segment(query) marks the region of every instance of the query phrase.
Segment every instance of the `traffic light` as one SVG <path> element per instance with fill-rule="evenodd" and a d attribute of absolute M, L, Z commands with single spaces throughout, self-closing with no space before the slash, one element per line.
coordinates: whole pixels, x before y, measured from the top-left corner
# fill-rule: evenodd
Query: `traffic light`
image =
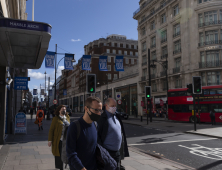
<path fill-rule="evenodd" d="M 87 81 L 87 87 L 86 88 L 88 93 L 95 93 L 96 91 L 96 75 L 94 74 L 88 74 L 86 75 Z"/>
<path fill-rule="evenodd" d="M 187 89 L 188 87 L 187 92 L 191 94 L 193 93 L 193 92 L 192 88 L 193 90 L 192 85 L 193 84 L 187 84 Z"/>
<path fill-rule="evenodd" d="M 151 99 L 151 86 L 145 86 L 145 94 L 147 99 Z"/>
<path fill-rule="evenodd" d="M 201 77 L 199 76 L 195 77 L 193 77 L 193 94 L 202 94 L 202 88 L 201 81 Z"/>

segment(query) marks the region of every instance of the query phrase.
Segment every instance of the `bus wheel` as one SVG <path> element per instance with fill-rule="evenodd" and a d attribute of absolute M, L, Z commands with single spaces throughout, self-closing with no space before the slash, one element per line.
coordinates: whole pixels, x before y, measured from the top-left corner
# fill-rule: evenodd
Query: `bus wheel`
<path fill-rule="evenodd" d="M 190 124 L 191 123 L 194 123 L 194 116 L 191 116 L 189 119 Z"/>

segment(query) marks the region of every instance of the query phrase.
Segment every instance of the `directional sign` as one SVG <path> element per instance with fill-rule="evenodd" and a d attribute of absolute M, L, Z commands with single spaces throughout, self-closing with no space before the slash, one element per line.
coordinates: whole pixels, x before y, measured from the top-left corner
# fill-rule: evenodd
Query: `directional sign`
<path fill-rule="evenodd" d="M 17 90 L 28 90 L 28 77 L 15 77 L 14 80 L 14 89 Z"/>
<path fill-rule="evenodd" d="M 57 104 L 59 102 L 57 100 L 53 100 L 53 104 Z"/>
<path fill-rule="evenodd" d="M 123 103 L 122 102 L 121 100 L 118 100 L 118 103 L 119 105 Z"/>

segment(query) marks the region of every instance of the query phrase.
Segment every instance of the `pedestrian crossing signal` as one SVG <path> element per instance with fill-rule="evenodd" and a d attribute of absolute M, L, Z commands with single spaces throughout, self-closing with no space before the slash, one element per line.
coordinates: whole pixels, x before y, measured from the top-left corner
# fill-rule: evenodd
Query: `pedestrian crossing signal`
<path fill-rule="evenodd" d="M 145 94 L 147 99 L 151 99 L 151 86 L 145 86 Z"/>
<path fill-rule="evenodd" d="M 95 93 L 96 91 L 96 75 L 94 74 L 87 74 L 86 76 L 87 82 L 86 86 L 88 86 L 86 88 L 88 93 Z"/>

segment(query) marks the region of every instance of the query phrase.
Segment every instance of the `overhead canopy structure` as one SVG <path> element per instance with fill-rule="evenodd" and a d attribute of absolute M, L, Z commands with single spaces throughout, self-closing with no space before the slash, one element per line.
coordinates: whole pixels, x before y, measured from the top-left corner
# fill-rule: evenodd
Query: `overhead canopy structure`
<path fill-rule="evenodd" d="M 45 56 L 48 49 L 49 42 L 51 38 L 51 28 L 52 28 L 49 24 L 24 20 L 18 20 L 6 18 L 0 18 L 0 66 L 8 66 L 12 68 L 38 69 L 41 67 L 43 61 Z"/>

